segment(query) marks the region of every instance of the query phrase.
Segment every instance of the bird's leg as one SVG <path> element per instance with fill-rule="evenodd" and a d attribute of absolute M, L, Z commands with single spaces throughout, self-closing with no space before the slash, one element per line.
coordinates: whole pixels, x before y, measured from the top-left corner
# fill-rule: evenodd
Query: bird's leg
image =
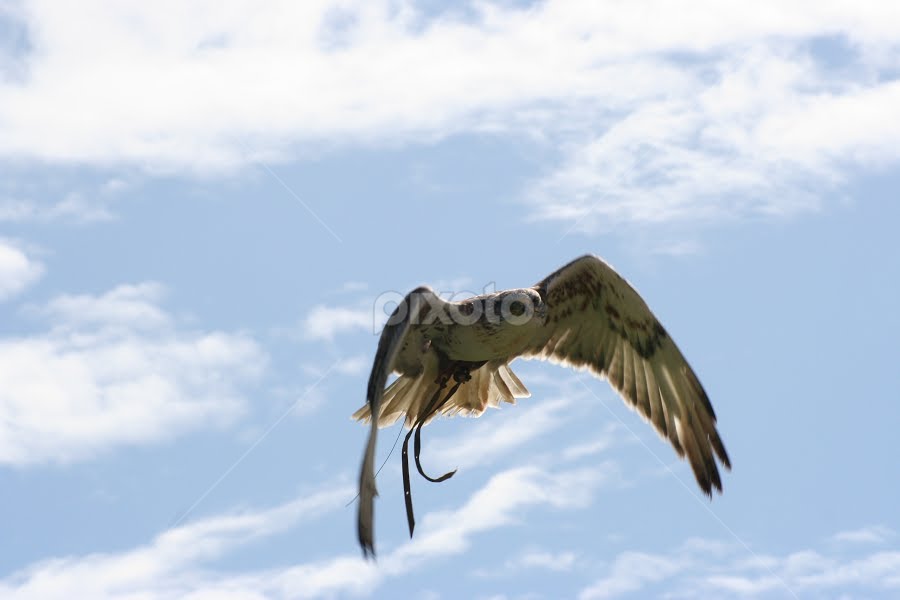
<path fill-rule="evenodd" d="M 453 371 L 453 377 L 456 382 L 461 383 L 467 382 L 471 380 L 471 363 L 455 363 Z"/>
<path fill-rule="evenodd" d="M 443 390 L 449 382 L 450 379 L 454 376 L 459 364 L 459 363 L 447 360 L 443 358 L 439 360 L 438 373 L 434 381 L 439 387 L 439 391 Z M 426 418 L 427 414 L 425 415 L 420 415 L 420 418 Z"/>

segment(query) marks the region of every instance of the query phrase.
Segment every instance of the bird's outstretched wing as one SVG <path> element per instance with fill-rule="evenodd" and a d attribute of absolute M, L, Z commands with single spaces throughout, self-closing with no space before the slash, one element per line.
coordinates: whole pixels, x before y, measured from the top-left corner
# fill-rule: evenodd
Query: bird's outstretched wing
<path fill-rule="evenodd" d="M 369 379 L 367 389 L 367 401 L 371 414 L 379 415 L 382 398 L 388 377 L 392 371 L 394 360 L 402 346 L 413 316 L 418 316 L 423 304 L 422 287 L 408 293 L 403 302 L 399 304 L 385 326 L 381 334 Z M 365 557 L 374 556 L 374 498 L 377 494 L 374 464 L 378 429 L 377 420 L 373 418 L 359 475 L 358 538 Z"/>
<path fill-rule="evenodd" d="M 605 377 L 627 402 L 652 424 L 659 434 L 671 442 L 679 456 L 687 456 L 699 485 L 708 496 L 714 488 L 721 492 L 722 485 L 714 454 L 725 467 L 730 469 L 730 461 L 716 428 L 716 419 L 711 403 L 697 377 L 673 341 L 634 288 L 597 256 L 587 255 L 572 261 L 534 286 L 547 306 L 547 322 L 522 357 L 540 358 L 588 369 L 598 376 Z"/>

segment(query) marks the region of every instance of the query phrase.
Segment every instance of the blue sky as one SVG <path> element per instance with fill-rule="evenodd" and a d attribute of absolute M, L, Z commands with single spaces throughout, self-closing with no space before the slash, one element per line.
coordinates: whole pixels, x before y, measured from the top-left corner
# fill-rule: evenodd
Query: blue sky
<path fill-rule="evenodd" d="M 834 2 L 826 9 L 797 2 L 717 3 L 689 8 L 664 3 L 482 2 L 444 12 L 434 3 L 390 2 L 163 2 L 128 7 L 108 0 L 73 4 L 25 0 L 0 3 L 0 518 L 0 595 L 9 598 L 175 598 L 745 598 L 893 598 L 900 592 L 897 367 L 900 183 L 900 12 L 887 2 Z M 440 486 L 413 479 L 419 526 L 407 540 L 398 451 L 380 474 L 376 521 L 379 562 L 363 562 L 355 538 L 354 488 L 366 430 L 348 418 L 362 403 L 385 298 L 426 283 L 447 294 L 528 286 L 587 251 L 604 257 L 638 288 L 682 349 L 710 394 L 734 468 L 711 503 L 697 490 L 688 466 L 601 381 L 549 364 L 517 361 L 514 368 L 534 395 L 478 418 L 439 419 L 424 430 L 423 463 L 434 472 L 459 466 L 458 475 Z M 397 427 L 382 435 L 378 460 L 387 456 Z"/>

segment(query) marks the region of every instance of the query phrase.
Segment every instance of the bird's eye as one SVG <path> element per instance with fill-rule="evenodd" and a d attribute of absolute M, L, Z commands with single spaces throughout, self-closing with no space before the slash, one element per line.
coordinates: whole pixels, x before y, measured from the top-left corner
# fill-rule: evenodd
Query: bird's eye
<path fill-rule="evenodd" d="M 511 303 L 509 309 L 510 307 L 510 313 L 514 316 L 520 316 L 524 314 L 525 310 L 525 306 L 523 302 L 516 300 Z"/>

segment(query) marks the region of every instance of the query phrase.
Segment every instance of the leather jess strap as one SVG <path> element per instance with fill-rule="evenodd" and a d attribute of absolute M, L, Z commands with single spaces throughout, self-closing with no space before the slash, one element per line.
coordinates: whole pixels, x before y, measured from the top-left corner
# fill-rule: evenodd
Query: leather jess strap
<path fill-rule="evenodd" d="M 456 469 L 436 478 L 432 478 L 425 473 L 420 462 L 421 440 L 421 429 L 427 419 L 442 408 L 457 391 L 464 381 L 457 380 L 446 396 L 440 401 L 441 392 L 446 388 L 450 376 L 442 376 L 438 382 L 439 386 L 430 400 L 418 417 L 415 423 L 405 437 L 402 448 L 402 462 L 404 493 L 408 525 L 410 537 L 413 536 L 415 522 L 411 492 L 408 453 L 408 445 L 410 437 L 415 433 L 414 444 L 414 458 L 417 469 L 421 476 L 433 483 L 443 482 L 451 477 L 456 473 Z"/>

